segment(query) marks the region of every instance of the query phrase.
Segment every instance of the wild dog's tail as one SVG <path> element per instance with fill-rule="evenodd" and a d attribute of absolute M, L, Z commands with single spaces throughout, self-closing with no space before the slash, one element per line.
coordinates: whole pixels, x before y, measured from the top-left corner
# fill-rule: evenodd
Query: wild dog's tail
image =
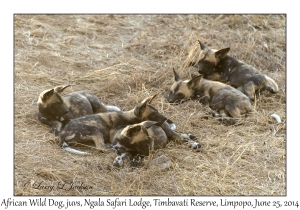
<path fill-rule="evenodd" d="M 65 142 L 63 142 L 62 147 L 63 149 L 71 153 L 81 155 L 85 155 L 90 153 L 80 151 L 69 147 L 67 143 Z"/>
<path fill-rule="evenodd" d="M 267 80 L 266 90 L 267 90 L 272 93 L 277 93 L 279 90 L 277 83 L 271 78 L 265 75 L 265 77 Z"/>
<path fill-rule="evenodd" d="M 116 107 L 117 106 L 105 105 L 105 107 L 106 107 L 108 111 L 121 111 L 120 108 Z"/>
<path fill-rule="evenodd" d="M 65 141 L 65 140 L 69 140 L 75 137 L 75 134 L 74 134 L 71 136 L 63 137 L 61 132 L 59 139 L 60 139 L 60 144 L 63 149 L 71 153 L 76 154 L 83 155 L 88 154 L 90 153 L 80 151 L 75 149 L 70 148 L 68 145 Z"/>
<path fill-rule="evenodd" d="M 176 125 L 172 120 L 168 119 L 166 121 L 169 125 L 171 129 L 171 130 L 175 130 L 177 128 Z"/>

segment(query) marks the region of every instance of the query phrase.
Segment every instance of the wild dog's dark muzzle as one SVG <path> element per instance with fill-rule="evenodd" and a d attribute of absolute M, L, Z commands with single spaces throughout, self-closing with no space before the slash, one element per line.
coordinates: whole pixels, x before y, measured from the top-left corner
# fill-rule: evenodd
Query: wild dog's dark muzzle
<path fill-rule="evenodd" d="M 215 64 L 208 61 L 200 61 L 195 65 L 194 65 L 198 70 L 199 73 L 204 75 L 209 74 L 210 74 L 214 73 L 215 69 Z"/>
<path fill-rule="evenodd" d="M 165 116 L 161 114 L 158 115 L 152 119 L 149 120 L 160 122 L 162 121 L 163 122 L 167 120 L 168 118 Z"/>
<path fill-rule="evenodd" d="M 167 100 L 169 103 L 175 103 L 176 101 L 177 100 L 173 97 L 168 97 Z"/>
<path fill-rule="evenodd" d="M 73 117 L 71 113 L 70 114 L 69 110 L 65 109 L 67 110 L 64 110 L 57 114 L 56 118 L 55 116 L 56 119 L 64 124 L 68 123 L 72 118 L 73 120 Z"/>
<path fill-rule="evenodd" d="M 184 99 L 184 95 L 170 93 L 168 97 L 167 96 L 167 101 L 172 104 L 175 103 L 173 104 L 178 104 L 182 102 Z"/>
<path fill-rule="evenodd" d="M 185 97 L 182 93 L 174 94 L 171 92 L 170 92 L 167 98 L 167 101 L 170 103 L 180 103 Z"/>
<path fill-rule="evenodd" d="M 74 119 L 73 115 L 69 112 L 68 112 L 60 119 L 63 119 L 62 123 L 63 122 L 65 124 L 66 124 L 70 122 L 70 120 Z"/>
<path fill-rule="evenodd" d="M 51 112 L 53 116 L 54 116 L 59 120 L 61 121 L 60 118 L 64 117 L 69 113 L 69 109 L 67 108 L 65 104 L 55 104 L 51 107 L 49 108 L 51 108 Z"/>

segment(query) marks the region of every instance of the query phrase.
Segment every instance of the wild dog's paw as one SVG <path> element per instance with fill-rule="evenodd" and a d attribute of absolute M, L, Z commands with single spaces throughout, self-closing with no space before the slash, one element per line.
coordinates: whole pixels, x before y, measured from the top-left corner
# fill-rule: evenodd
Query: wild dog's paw
<path fill-rule="evenodd" d="M 199 150 L 200 152 L 201 144 L 198 142 L 194 142 L 190 144 L 190 148 L 192 148 L 194 150 L 198 152 Z"/>
<path fill-rule="evenodd" d="M 193 135 L 189 134 L 180 134 L 181 138 L 185 141 L 189 143 L 189 147 L 196 151 L 199 151 L 201 147 L 200 143 L 196 141 L 197 139 L 197 137 Z"/>
<path fill-rule="evenodd" d="M 208 113 L 211 114 L 213 117 L 218 118 L 225 118 L 226 116 L 223 112 L 222 114 L 212 111 Z"/>
<path fill-rule="evenodd" d="M 190 62 L 188 66 L 195 66 L 196 62 Z"/>
<path fill-rule="evenodd" d="M 111 151 L 118 153 L 116 152 L 118 152 L 114 146 L 110 144 L 105 144 L 104 143 L 103 148 L 108 150 Z"/>
<path fill-rule="evenodd" d="M 124 166 L 124 162 L 122 156 L 117 156 L 114 161 L 113 164 L 113 166 L 118 167 L 123 167 Z"/>
<path fill-rule="evenodd" d="M 55 134 L 55 136 L 58 136 L 60 132 L 60 127 L 52 127 L 50 130 L 50 132 Z"/>
<path fill-rule="evenodd" d="M 196 140 L 199 139 L 195 136 L 191 134 L 188 134 L 190 139 L 192 140 Z"/>
<path fill-rule="evenodd" d="M 130 167 L 137 167 L 141 166 L 142 159 L 141 156 L 138 155 L 134 157 L 130 163 Z"/>
<path fill-rule="evenodd" d="M 226 125 L 233 125 L 237 123 L 237 120 L 228 118 L 222 118 L 220 119 L 221 123 L 222 123 Z"/>
<path fill-rule="evenodd" d="M 62 129 L 63 124 L 60 122 L 57 121 L 53 122 L 53 123 L 51 127 L 50 132 L 55 134 L 55 136 L 58 136 L 60 133 Z"/>
<path fill-rule="evenodd" d="M 197 139 L 197 137 L 193 135 L 189 134 L 184 134 L 180 133 L 181 138 L 186 141 L 193 141 Z"/>

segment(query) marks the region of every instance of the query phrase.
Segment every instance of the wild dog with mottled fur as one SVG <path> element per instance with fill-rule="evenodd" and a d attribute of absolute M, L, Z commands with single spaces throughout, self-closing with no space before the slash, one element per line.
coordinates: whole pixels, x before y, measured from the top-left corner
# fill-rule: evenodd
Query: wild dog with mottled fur
<path fill-rule="evenodd" d="M 244 63 L 226 54 L 229 52 L 230 48 L 225 48 L 220 50 L 216 50 L 210 49 L 198 40 L 202 51 L 201 51 L 199 60 L 196 62 L 192 62 L 189 64 L 197 68 L 200 74 L 204 75 L 204 78 L 212 80 L 219 81 L 226 83 L 229 82 L 229 86 L 230 85 L 236 88 L 242 92 L 246 95 L 252 100 L 254 99 L 256 91 L 266 90 L 272 93 L 275 93 L 279 91 L 277 83 L 269 77 L 260 73 L 260 71 L 251 66 Z"/>
<path fill-rule="evenodd" d="M 40 95 L 37 103 L 39 112 L 38 115 L 38 119 L 43 123 L 51 127 L 50 131 L 55 133 L 55 135 L 58 135 L 62 127 L 72 119 L 96 113 L 101 113 L 111 111 L 120 111 L 119 107 L 112 106 L 108 106 L 101 103 L 97 97 L 91 94 L 82 91 L 78 92 L 73 92 L 62 96 L 61 94 L 69 85 L 64 86 L 58 86 L 54 88 L 47 90 L 43 91 Z"/>
<path fill-rule="evenodd" d="M 204 79 L 201 75 L 195 77 L 190 80 L 186 80 L 182 81 L 180 77 L 173 68 L 175 82 L 171 86 L 169 94 L 167 98 L 168 102 L 172 103 L 179 102 L 180 100 L 197 98 L 205 105 L 209 105 L 212 110 L 217 110 L 221 113 L 226 114 L 234 118 L 240 118 L 241 115 L 254 111 L 250 101 L 248 97 L 241 92 L 234 88 L 230 86 L 223 83 Z"/>
<path fill-rule="evenodd" d="M 89 141 L 94 141 L 96 148 L 108 149 L 111 147 L 106 145 L 109 143 L 111 144 L 116 133 L 120 129 L 124 128 L 125 126 L 142 122 L 146 120 L 156 121 L 160 122 L 164 122 L 161 126 L 164 130 L 169 139 L 176 140 L 176 139 L 181 140 L 181 136 L 175 132 L 170 128 L 169 124 L 165 122 L 168 119 L 163 115 L 156 109 L 150 105 L 151 101 L 155 98 L 156 94 L 154 96 L 146 98 L 143 102 L 139 104 L 133 109 L 129 111 L 125 111 L 101 113 L 97 114 L 89 115 L 79 118 L 71 120 L 64 128 L 60 133 L 60 140 L 61 146 L 68 142 Z"/>
<path fill-rule="evenodd" d="M 168 127 L 163 128 L 162 126 L 163 122 L 148 121 L 144 121 L 144 122 L 126 126 L 124 129 L 120 129 L 115 135 L 112 141 L 113 148 L 117 151 L 119 156 L 116 157 L 113 166 L 120 167 L 124 165 L 124 159 L 132 160 L 131 162 L 131 166 L 138 166 L 140 163 L 141 157 L 147 156 L 151 153 L 149 152 L 166 147 L 167 143 L 173 139 L 169 139 L 166 132 L 170 132 Z M 196 137 L 188 134 L 179 134 L 181 138 L 188 142 L 193 149 L 200 149 L 200 144 L 196 141 Z"/>

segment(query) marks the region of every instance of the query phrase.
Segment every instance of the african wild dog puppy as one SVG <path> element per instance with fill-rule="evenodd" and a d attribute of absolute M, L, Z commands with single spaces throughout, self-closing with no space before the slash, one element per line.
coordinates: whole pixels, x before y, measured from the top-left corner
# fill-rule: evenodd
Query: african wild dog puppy
<path fill-rule="evenodd" d="M 167 98 L 168 102 L 173 103 L 178 102 L 181 100 L 190 99 L 194 99 L 196 98 L 200 100 L 200 102 L 206 105 L 208 104 L 212 110 L 217 110 L 221 113 L 228 115 L 234 118 L 239 118 L 243 114 L 254 111 L 250 101 L 248 97 L 241 92 L 234 88 L 230 86 L 223 83 L 204 79 L 201 75 L 195 77 L 190 80 L 186 80 L 182 81 L 180 77 L 173 68 L 175 82 L 171 86 L 169 94 Z M 233 119 L 232 123 L 236 122 Z"/>
<path fill-rule="evenodd" d="M 219 81 L 226 83 L 229 82 L 229 86 L 230 85 L 236 88 L 242 92 L 246 95 L 252 100 L 254 99 L 256 91 L 266 90 L 272 93 L 275 93 L 279 91 L 278 86 L 274 80 L 267 76 L 262 74 L 258 70 L 253 67 L 242 62 L 226 54 L 229 52 L 230 48 L 225 48 L 220 50 L 216 50 L 210 49 L 198 40 L 202 51 L 201 51 L 199 60 L 196 62 L 191 62 L 190 64 L 198 69 L 199 73 L 204 75 L 204 78 L 212 80 Z"/>
<path fill-rule="evenodd" d="M 118 130 L 123 128 L 129 125 L 139 123 L 148 120 L 152 121 L 165 122 L 160 126 L 164 129 L 164 130 L 169 139 L 176 140 L 182 140 L 182 137 L 171 129 L 168 123 L 166 123 L 167 118 L 163 115 L 156 109 L 150 105 L 151 101 L 155 98 L 156 95 L 146 98 L 143 102 L 139 104 L 133 109 L 129 111 L 125 111 L 101 113 L 90 115 L 85 116 L 80 118 L 74 119 L 69 122 L 60 133 L 60 142 L 62 146 L 64 143 L 82 141 L 84 142 L 89 141 L 94 141 L 96 148 L 110 149 L 111 147 L 106 145 L 109 143 L 111 144 L 115 135 Z M 196 144 L 195 148 L 198 146 Z"/>
<path fill-rule="evenodd" d="M 169 139 L 166 133 L 166 129 L 168 130 L 170 129 L 166 127 L 162 127 L 163 122 L 148 121 L 144 121 L 144 122 L 136 124 L 126 126 L 124 129 L 120 129 L 115 135 L 112 141 L 113 148 L 117 151 L 119 156 L 117 156 L 113 164 L 114 166 L 119 167 L 123 166 L 126 159 L 133 160 L 130 162 L 131 166 L 139 166 L 142 156 L 147 156 L 153 151 L 162 148 L 166 147 L 167 143 L 174 139 Z M 200 150 L 200 144 L 196 141 L 196 137 L 188 134 L 179 134 L 183 140 L 187 141 L 193 149 Z"/>
<path fill-rule="evenodd" d="M 38 119 L 43 123 L 51 127 L 50 131 L 55 133 L 55 135 L 58 135 L 62 127 L 66 124 L 72 119 L 80 117 L 91 114 L 112 111 L 120 111 L 119 107 L 112 106 L 108 106 L 101 103 L 97 97 L 91 94 L 82 91 L 69 93 L 65 95 L 61 95 L 65 88 L 69 87 L 70 85 L 64 86 L 58 86 L 54 88 L 47 90 L 43 91 L 40 95 L 37 103 L 39 112 L 38 115 Z"/>

